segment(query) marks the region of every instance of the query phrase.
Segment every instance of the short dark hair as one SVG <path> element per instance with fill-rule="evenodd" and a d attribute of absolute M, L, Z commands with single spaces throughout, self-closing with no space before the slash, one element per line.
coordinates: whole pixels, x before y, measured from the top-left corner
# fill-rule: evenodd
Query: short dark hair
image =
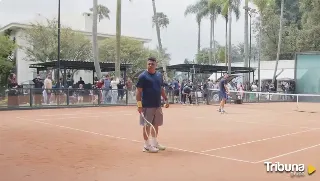
<path fill-rule="evenodd" d="M 148 61 L 151 61 L 156 62 L 156 58 L 152 57 L 150 57 L 149 56 Z"/>

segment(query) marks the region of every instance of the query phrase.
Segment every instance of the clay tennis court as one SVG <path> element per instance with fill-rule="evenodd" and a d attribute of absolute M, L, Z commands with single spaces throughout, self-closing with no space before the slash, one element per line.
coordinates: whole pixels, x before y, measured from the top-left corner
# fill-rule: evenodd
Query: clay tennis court
<path fill-rule="evenodd" d="M 165 118 L 165 124 L 160 130 L 159 139 L 160 143 L 167 146 L 167 150 L 156 153 L 142 153 L 142 129 L 138 123 L 138 114 L 135 107 L 111 107 L 45 110 L 13 111 L 0 112 L 0 173 L 2 181 L 69 181 L 73 180 L 86 181 L 100 181 L 104 180 L 121 181 L 151 181 L 176 180 L 191 181 L 197 180 L 206 181 L 218 180 L 229 181 L 244 181 L 285 180 L 292 179 L 288 173 L 266 173 L 265 161 L 298 164 L 310 164 L 320 169 L 320 118 L 320 104 L 301 104 L 300 107 L 315 113 L 294 111 L 295 103 L 266 103 L 261 104 L 226 105 L 227 114 L 221 114 L 216 111 L 218 107 L 210 105 L 190 106 L 171 105 L 171 107 L 163 110 Z M 319 180 L 319 173 L 315 173 L 311 176 L 307 175 L 298 179 L 303 180 Z"/>

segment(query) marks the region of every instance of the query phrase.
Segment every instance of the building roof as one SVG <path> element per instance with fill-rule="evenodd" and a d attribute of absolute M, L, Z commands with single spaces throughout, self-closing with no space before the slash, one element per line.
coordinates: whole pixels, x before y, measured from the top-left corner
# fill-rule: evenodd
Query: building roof
<path fill-rule="evenodd" d="M 207 73 L 211 74 L 215 72 L 227 72 L 228 70 L 228 66 L 222 66 L 210 65 L 192 64 L 177 64 L 175 65 L 167 66 L 167 71 L 172 70 L 180 72 L 190 72 L 192 68 L 193 68 L 197 69 L 194 71 L 197 73 Z M 231 67 L 231 72 L 234 73 L 245 73 L 254 72 L 255 69 L 254 68 L 242 67 Z M 157 69 L 161 71 L 164 69 L 161 67 Z"/>
<path fill-rule="evenodd" d="M 31 24 L 21 23 L 17 23 L 13 22 L 13 23 L 8 24 L 0 28 L 0 34 L 7 30 L 12 29 L 22 29 L 31 28 Z M 126 37 L 131 38 L 142 42 L 147 43 L 151 42 L 151 39 L 141 38 L 137 37 L 123 36 Z M 113 34 L 98 33 L 98 37 L 107 38 L 114 37 L 117 35 Z M 73 30 L 76 32 L 81 33 L 87 36 L 91 36 L 92 34 L 92 32 L 79 30 Z"/>
<path fill-rule="evenodd" d="M 67 68 L 65 69 L 82 70 L 88 70 L 95 71 L 94 62 L 76 61 L 61 60 L 60 63 L 60 68 L 62 69 Z M 51 62 L 46 62 L 40 63 L 30 64 L 29 68 L 35 68 L 39 70 L 46 70 L 49 68 L 54 68 L 54 69 L 58 68 L 58 61 L 49 61 Z M 115 63 L 113 62 L 100 62 L 100 67 L 102 72 L 107 72 L 114 71 L 115 69 Z M 126 70 L 131 67 L 132 67 L 132 64 L 120 64 L 120 70 L 122 71 Z"/>

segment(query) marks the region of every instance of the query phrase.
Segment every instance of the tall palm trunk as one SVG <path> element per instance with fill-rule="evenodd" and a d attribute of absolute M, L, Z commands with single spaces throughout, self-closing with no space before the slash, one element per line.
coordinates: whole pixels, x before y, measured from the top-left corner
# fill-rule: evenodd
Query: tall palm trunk
<path fill-rule="evenodd" d="M 153 10 L 154 16 L 156 20 L 155 27 L 156 25 L 156 30 L 158 43 L 159 47 L 158 49 L 159 55 L 160 60 L 161 58 L 163 69 L 164 73 L 164 77 L 166 81 L 167 80 L 166 61 L 165 59 L 162 59 L 163 58 L 162 54 L 163 50 L 162 46 L 161 39 L 160 29 L 158 21 L 156 7 L 155 0 L 152 0 Z"/>
<path fill-rule="evenodd" d="M 198 41 L 197 50 L 198 56 L 200 54 L 201 44 L 201 20 L 198 20 L 197 24 L 198 22 Z"/>
<path fill-rule="evenodd" d="M 228 17 L 225 17 L 225 66 L 229 65 L 228 64 Z"/>
<path fill-rule="evenodd" d="M 98 79 L 100 79 L 102 77 L 101 72 L 101 70 L 98 58 L 98 49 L 97 34 L 98 12 L 97 10 L 98 4 L 97 0 L 93 0 L 93 18 L 92 35 L 92 47 L 94 62 L 95 69 Z"/>
<path fill-rule="evenodd" d="M 281 46 L 282 34 L 282 28 L 283 30 L 282 23 L 283 16 L 284 6 L 284 0 L 281 0 L 281 8 L 280 23 L 279 33 L 278 42 L 277 55 L 276 59 L 276 63 L 273 77 L 272 84 L 274 84 L 276 80 L 276 74 L 278 66 L 279 59 Z"/>
<path fill-rule="evenodd" d="M 212 65 L 212 52 L 213 38 L 213 17 L 211 14 L 210 19 L 210 44 L 209 59 L 209 65 Z"/>
<path fill-rule="evenodd" d="M 231 55 L 231 50 L 232 46 L 231 41 L 231 33 L 232 17 L 232 10 L 231 1 L 229 0 L 228 15 L 229 20 L 228 21 L 229 25 L 228 23 L 229 27 L 228 26 L 229 30 L 228 35 L 229 33 L 228 39 L 229 37 L 228 42 L 229 40 L 228 49 L 228 74 L 231 75 L 231 60 L 232 62 Z"/>
<path fill-rule="evenodd" d="M 249 38 L 248 31 L 248 0 L 245 0 L 245 18 L 244 35 L 244 50 L 245 56 L 244 63 L 244 67 L 248 67 L 249 57 L 249 50 L 248 52 L 249 47 L 248 38 Z M 245 75 L 245 82 L 249 81 L 250 72 L 248 76 L 248 74 Z"/>
<path fill-rule="evenodd" d="M 214 22 L 215 24 L 214 20 L 215 18 L 213 14 L 212 27 L 212 34 L 213 48 L 213 61 L 215 65 L 216 63 L 216 51 L 215 36 L 215 27 Z"/>
<path fill-rule="evenodd" d="M 123 0 L 117 0 L 117 4 L 116 21 L 116 55 L 115 70 L 115 74 L 116 78 L 120 78 L 120 52 L 121 32 L 121 1 Z"/>

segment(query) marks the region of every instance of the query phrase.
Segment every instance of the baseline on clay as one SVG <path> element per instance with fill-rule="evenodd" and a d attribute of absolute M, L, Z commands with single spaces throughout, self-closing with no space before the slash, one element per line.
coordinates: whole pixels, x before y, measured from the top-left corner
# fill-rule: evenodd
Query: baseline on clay
<path fill-rule="evenodd" d="M 131 142 L 142 143 L 142 141 L 131 139 L 123 137 L 105 134 L 95 132 L 91 131 L 84 130 L 71 127 L 53 124 L 45 122 L 37 121 L 34 120 L 21 117 L 16 117 L 16 119 L 21 120 L 23 120 L 31 122 L 49 126 L 58 128 L 63 129 L 67 129 L 69 130 L 81 132 L 96 135 L 106 137 L 116 139 L 129 141 Z M 210 154 L 198 152 L 196 151 L 188 150 L 175 147 L 166 147 L 169 149 L 185 152 L 193 154 L 207 156 L 221 159 L 226 160 L 239 162 L 252 164 L 255 163 L 255 162 L 244 160 L 233 158 Z"/>

